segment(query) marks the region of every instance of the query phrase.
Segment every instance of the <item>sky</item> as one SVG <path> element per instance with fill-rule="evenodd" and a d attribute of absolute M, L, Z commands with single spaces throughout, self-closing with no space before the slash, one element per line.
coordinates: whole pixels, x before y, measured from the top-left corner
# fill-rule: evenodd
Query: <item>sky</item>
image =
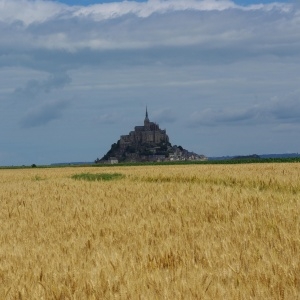
<path fill-rule="evenodd" d="M 133 130 L 135 126 L 143 124 L 147 104 L 150 121 L 157 122 L 161 129 L 166 129 L 171 143 L 207 156 L 246 155 L 252 154 L 300 152 L 300 86 L 300 1 L 216 0 L 175 0 L 113 1 L 79 0 L 75 1 L 15 0 L 0 0 L 0 165 L 40 165 L 61 162 L 93 161 L 102 157 L 119 138 Z"/>

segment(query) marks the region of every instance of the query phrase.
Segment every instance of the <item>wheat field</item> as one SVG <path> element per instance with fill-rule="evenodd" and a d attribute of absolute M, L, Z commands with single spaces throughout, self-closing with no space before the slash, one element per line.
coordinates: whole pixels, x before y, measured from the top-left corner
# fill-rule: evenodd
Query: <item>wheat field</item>
<path fill-rule="evenodd" d="M 0 299 L 276 299 L 300 299 L 300 163 L 287 164 L 203 165 L 117 167 L 54 168 L 46 169 L 0 170 Z M 106 181 L 73 180 L 72 175 L 83 173 L 117 173 L 124 175 L 118 179 Z"/>

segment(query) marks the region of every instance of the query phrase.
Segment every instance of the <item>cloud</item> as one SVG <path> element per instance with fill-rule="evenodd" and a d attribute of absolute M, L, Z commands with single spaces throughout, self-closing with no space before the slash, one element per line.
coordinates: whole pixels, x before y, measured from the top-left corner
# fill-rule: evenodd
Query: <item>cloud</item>
<path fill-rule="evenodd" d="M 193 112 L 190 118 L 192 126 L 201 125 L 212 126 L 227 125 L 231 125 L 244 123 L 254 119 L 257 114 L 255 109 L 243 109 L 227 108 L 215 109 L 207 108 L 200 111 Z"/>
<path fill-rule="evenodd" d="M 44 103 L 28 111 L 25 116 L 22 120 L 20 125 L 24 128 L 36 127 L 40 126 L 45 125 L 54 120 L 60 119 L 62 117 L 63 113 L 70 105 L 69 101 L 62 100 L 61 101 L 57 101 Z"/>
<path fill-rule="evenodd" d="M 81 18 L 79 19 L 88 18 L 97 21 L 119 18 L 125 15 L 135 15 L 141 18 L 146 18 L 155 13 L 164 13 L 170 11 L 199 10 L 222 10 L 237 7 L 233 2 L 224 0 L 205 0 L 201 1 L 193 0 L 150 0 L 146 2 L 125 1 L 110 3 L 97 4 L 86 6 L 69 6 L 53 1 L 46 1 L 38 0 L 34 1 L 26 0 L 0 0 L 0 21 L 11 23 L 20 22 L 27 26 L 36 23 L 42 23 L 54 19 Z"/>
<path fill-rule="evenodd" d="M 88 49 L 94 51 L 146 49 L 158 47 L 171 47 L 199 45 L 204 51 L 214 49 L 219 50 L 223 46 L 231 48 L 241 41 L 248 41 L 242 50 L 248 50 L 247 43 L 252 43 L 254 38 L 259 38 L 264 45 L 255 44 L 256 51 L 261 50 L 269 44 L 275 46 L 280 40 L 278 36 L 284 29 L 285 33 L 290 32 L 295 38 L 299 37 L 296 13 L 291 4 L 281 4 L 277 3 L 244 7 L 236 5 L 233 1 L 193 0 L 154 0 L 142 3 L 131 1 L 124 1 L 116 3 L 96 4 L 85 7 L 77 6 L 68 6 L 50 1 L 0 0 L 0 31 L 2 39 L 3 49 L 17 49 L 16 47 L 34 50 L 38 49 L 64 51 L 72 53 Z M 273 31 L 277 32 L 275 42 Z M 16 7 L 23 7 L 22 11 Z"/>
<path fill-rule="evenodd" d="M 52 90 L 61 88 L 70 83 L 71 82 L 71 78 L 66 74 L 52 74 L 45 80 L 40 80 L 32 79 L 28 81 L 24 87 L 19 87 L 15 89 L 14 94 L 15 98 L 23 99 L 30 98 L 34 98 L 43 93 L 50 93 Z"/>
<path fill-rule="evenodd" d="M 96 123 L 105 124 L 113 124 L 118 123 L 119 119 L 120 121 L 120 116 L 118 114 L 114 113 L 107 113 L 109 114 L 104 114 L 100 116 L 95 119 Z"/>
<path fill-rule="evenodd" d="M 39 0 L 35 1 L 27 0 L 0 0 L 0 22 L 4 22 L 10 24 L 21 22 L 25 25 L 28 25 L 32 23 L 42 23 L 48 20 L 56 18 L 62 16 L 70 10 L 66 5 L 61 4 L 51 1 L 45 1 Z"/>
<path fill-rule="evenodd" d="M 78 7 L 78 10 L 73 13 L 74 16 L 87 16 L 91 17 L 95 20 L 99 21 L 100 20 L 117 18 L 124 15 L 132 14 L 137 16 L 141 18 L 146 18 L 153 14 L 158 13 L 174 12 L 178 11 L 193 10 L 205 11 L 216 10 L 222 10 L 237 7 L 232 1 L 222 0 L 217 1 L 211 0 L 205 0 L 201 1 L 193 0 L 149 0 L 149 1 L 141 3 L 133 1 L 125 1 L 117 3 L 113 3 L 99 4 L 86 7 Z"/>
<path fill-rule="evenodd" d="M 270 104 L 269 108 L 269 112 L 273 117 L 279 121 L 283 122 L 294 123 L 300 123 L 300 93 L 294 93 L 290 94 L 282 99 L 275 97 Z"/>
<path fill-rule="evenodd" d="M 288 135 L 289 134 L 293 132 L 294 132 L 298 133 L 300 129 L 300 123 L 297 124 L 293 123 L 281 123 L 283 124 L 275 125 L 272 129 L 272 131 L 276 133 L 283 133 Z"/>
<path fill-rule="evenodd" d="M 281 124 L 280 128 L 287 128 L 287 124 L 291 124 L 295 123 L 300 124 L 300 93 L 295 92 L 295 93 L 287 95 L 286 97 L 272 99 L 259 105 L 255 105 L 250 107 L 242 108 L 227 107 L 218 109 L 206 108 L 200 111 L 193 112 L 190 117 L 190 126 L 221 126 L 228 125 L 226 126 L 247 125 L 257 125 L 270 123 L 273 124 Z"/>
<path fill-rule="evenodd" d="M 164 108 L 166 109 L 157 110 L 153 112 L 153 117 L 152 114 L 150 118 L 151 122 L 152 120 L 159 123 L 173 123 L 175 122 L 177 118 L 176 118 L 172 109 L 170 108 Z"/>

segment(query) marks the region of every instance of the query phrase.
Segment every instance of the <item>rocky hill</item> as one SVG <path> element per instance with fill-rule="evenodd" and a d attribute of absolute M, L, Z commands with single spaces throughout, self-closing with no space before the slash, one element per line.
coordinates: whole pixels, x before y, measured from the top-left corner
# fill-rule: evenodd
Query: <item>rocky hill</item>
<path fill-rule="evenodd" d="M 137 162 L 165 161 L 204 160 L 208 160 L 204 155 L 200 155 L 189 151 L 185 149 L 180 146 L 175 145 L 173 146 L 169 143 L 161 143 L 155 145 L 151 144 L 129 145 L 125 149 L 120 146 L 120 139 L 118 142 L 111 145 L 111 148 L 102 158 L 95 161 L 97 163 Z"/>
<path fill-rule="evenodd" d="M 147 109 L 146 110 L 146 114 L 144 122 L 144 126 L 136 126 L 134 130 L 127 135 L 123 135 L 116 143 L 112 144 L 110 149 L 101 159 L 97 158 L 94 162 L 99 163 L 106 163 L 129 162 L 163 161 L 188 160 L 206 160 L 207 158 L 203 155 L 199 155 L 189 151 L 180 146 L 173 145 L 169 142 L 169 138 L 165 130 L 161 130 L 158 124 L 149 121 Z"/>

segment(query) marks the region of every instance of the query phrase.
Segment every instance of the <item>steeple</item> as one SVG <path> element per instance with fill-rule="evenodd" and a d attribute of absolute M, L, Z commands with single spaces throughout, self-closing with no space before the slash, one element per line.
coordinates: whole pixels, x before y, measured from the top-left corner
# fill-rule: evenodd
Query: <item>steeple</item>
<path fill-rule="evenodd" d="M 148 116 L 147 105 L 146 108 L 146 112 L 144 121 L 144 125 L 147 129 L 149 127 L 150 123 Z"/>
<path fill-rule="evenodd" d="M 146 105 L 146 110 L 145 119 L 145 123 L 146 121 L 149 122 L 148 114 L 147 107 Z"/>

